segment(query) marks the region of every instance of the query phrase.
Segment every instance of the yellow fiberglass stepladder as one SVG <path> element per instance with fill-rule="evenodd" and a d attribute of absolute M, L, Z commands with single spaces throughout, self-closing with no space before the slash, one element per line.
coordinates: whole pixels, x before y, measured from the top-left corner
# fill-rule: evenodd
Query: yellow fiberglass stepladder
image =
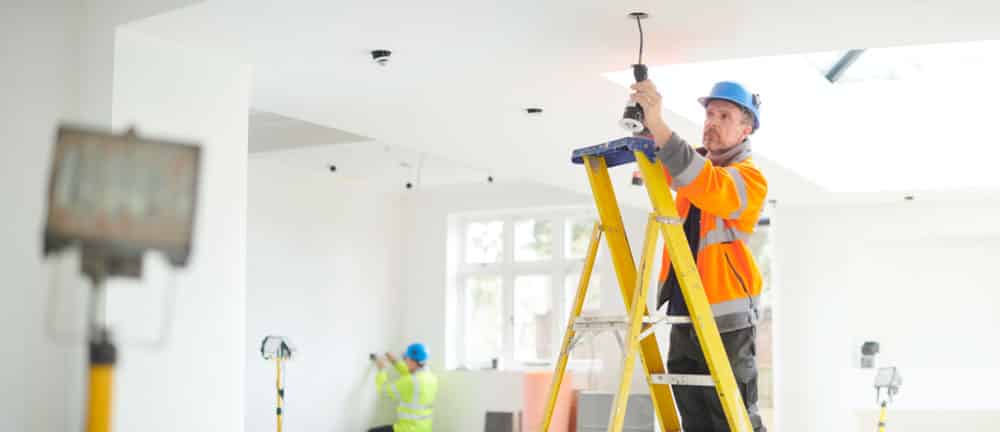
<path fill-rule="evenodd" d="M 563 339 L 548 398 L 542 430 L 548 432 L 556 400 L 571 350 L 588 333 L 615 330 L 623 355 L 619 384 L 610 415 L 608 431 L 620 432 L 623 426 L 637 350 L 644 366 L 654 409 L 662 431 L 682 431 L 671 389 L 671 385 L 715 386 L 731 431 L 751 432 L 752 428 L 682 227 L 666 178 L 663 164 L 654 158 L 654 141 L 639 137 L 627 137 L 594 146 L 577 149 L 572 153 L 572 162 L 585 166 L 601 221 L 595 224 L 572 310 Z M 637 271 L 626 235 L 621 214 L 607 168 L 629 163 L 637 161 L 653 208 L 648 220 L 642 257 Z M 694 327 L 709 367 L 710 375 L 689 375 L 667 374 L 656 338 L 651 336 L 656 325 L 690 323 Z M 602 233 L 607 241 L 628 317 L 580 316 Z M 671 317 L 649 314 L 646 305 L 658 233 L 662 233 L 675 272 L 691 317 Z"/>

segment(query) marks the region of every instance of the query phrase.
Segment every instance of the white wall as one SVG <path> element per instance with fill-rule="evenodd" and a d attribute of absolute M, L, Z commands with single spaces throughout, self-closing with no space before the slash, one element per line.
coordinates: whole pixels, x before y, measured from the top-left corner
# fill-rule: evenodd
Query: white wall
<path fill-rule="evenodd" d="M 951 203 L 914 201 L 894 204 L 799 208 L 779 206 L 774 221 L 776 239 L 778 286 L 775 321 L 776 417 L 779 430 L 849 430 L 858 426 L 858 419 L 870 420 L 874 401 L 871 373 L 855 369 L 861 342 L 871 339 L 881 342 L 880 365 L 898 365 L 905 380 L 894 406 L 896 420 L 909 426 L 905 430 L 934 430 L 942 424 L 983 424 L 1000 414 L 1000 399 L 991 390 L 1000 382 L 1000 369 L 996 362 L 1000 349 L 990 338 L 1000 327 L 1000 299 L 994 294 L 999 286 L 993 270 L 1000 255 L 1000 202 Z M 933 412 L 938 420 L 918 429 L 919 419 Z"/>
<path fill-rule="evenodd" d="M 48 292 L 48 272 L 41 259 L 41 246 L 45 192 L 51 142 L 57 118 L 70 118 L 76 104 L 77 79 L 71 72 L 76 66 L 74 30 L 80 5 L 70 1 L 5 3 L 0 9 L 0 86 L 4 95 L 0 100 L 0 146 L 4 155 L 0 158 L 0 240 L 0 273 L 4 274 L 0 287 L 0 321 L 4 324 L 6 341 L 0 345 L 0 382 L 11 391 L 0 392 L 0 431 L 69 430 L 71 423 L 69 419 L 70 402 L 81 389 L 67 383 L 76 377 L 70 373 L 71 364 L 84 362 L 82 343 L 76 346 L 58 346 L 46 337 L 44 322 Z"/>
<path fill-rule="evenodd" d="M 176 278 L 175 306 L 166 347 L 158 352 L 124 346 L 116 389 L 119 395 L 114 424 L 117 430 L 171 431 L 184 430 L 238 431 L 243 429 L 243 358 L 245 326 L 245 264 L 247 117 L 251 74 L 249 68 L 218 53 L 177 46 L 120 29 L 116 38 L 113 122 L 118 128 L 134 124 L 140 133 L 198 141 L 203 150 L 192 264 Z M 112 297 L 110 315 L 124 324 L 151 319 L 140 306 L 143 299 L 136 289 L 123 289 L 119 302 Z M 166 282 L 153 280 L 148 283 L 155 286 Z"/>
<path fill-rule="evenodd" d="M 6 204 L 0 231 L 0 265 L 5 277 L 1 315 L 9 336 L 0 360 L 4 386 L 18 390 L 0 394 L 0 429 L 15 431 L 81 431 L 85 385 L 86 362 L 83 339 L 58 344 L 45 329 L 49 318 L 58 332 L 82 335 L 82 313 L 86 290 L 73 257 L 43 263 L 41 256 L 41 238 L 49 157 L 54 130 L 60 120 L 109 126 L 113 115 L 110 71 L 117 67 L 122 80 L 116 84 L 115 117 L 137 123 L 143 132 L 200 140 L 206 148 L 205 170 L 212 174 L 203 178 L 195 248 L 190 267 L 176 278 L 175 307 L 167 347 L 156 352 L 131 344 L 159 329 L 159 307 L 167 280 L 158 261 L 150 258 L 146 281 L 109 285 L 112 321 L 121 339 L 120 360 L 114 388 L 116 407 L 113 422 L 117 430 L 242 430 L 242 373 L 238 368 L 243 337 L 243 243 L 245 190 L 246 118 L 249 80 L 245 69 L 210 57 L 185 55 L 185 49 L 128 39 L 118 52 L 122 56 L 112 65 L 113 55 L 90 56 L 92 52 L 114 53 L 114 38 L 101 38 L 100 45 L 82 33 L 90 30 L 114 33 L 115 20 L 102 14 L 119 6 L 134 12 L 137 3 L 46 1 L 5 3 L 0 14 L 3 53 L 0 80 L 5 86 L 0 111 L 5 121 L 0 133 L 4 154 L 0 161 L 0 197 Z M 139 311 L 154 311 L 156 317 L 139 315 Z M 89 21 L 87 16 L 103 16 L 99 22 Z M 152 0 L 139 6 L 159 7 Z"/>
<path fill-rule="evenodd" d="M 78 94 L 76 120 L 92 125 L 109 126 L 111 121 L 112 102 L 111 97 L 114 86 L 114 66 L 116 33 L 119 26 L 150 16 L 204 1 L 202 0 L 83 0 L 78 2 L 76 19 L 74 25 L 74 41 L 80 47 L 74 54 L 78 62 L 77 67 L 67 70 L 81 85 L 76 90 Z"/>
<path fill-rule="evenodd" d="M 301 352 L 288 366 L 286 394 L 286 431 L 358 431 L 393 419 L 394 407 L 375 397 L 374 372 L 368 353 L 403 350 L 399 337 L 403 284 L 398 267 L 402 214 L 398 192 L 377 191 L 373 186 L 330 173 L 317 164 L 314 170 L 276 162 L 265 153 L 252 156 L 249 169 L 249 182 L 246 346 L 241 355 L 247 371 L 247 431 L 274 431 L 275 367 L 262 359 L 258 350 L 262 338 L 270 333 L 289 337 Z"/>
<path fill-rule="evenodd" d="M 523 409 L 524 389 L 522 373 L 517 371 L 483 372 L 465 371 L 439 371 L 439 391 L 435 406 L 434 429 L 445 431 L 482 431 L 485 427 L 485 411 L 504 412 L 516 412 Z"/>

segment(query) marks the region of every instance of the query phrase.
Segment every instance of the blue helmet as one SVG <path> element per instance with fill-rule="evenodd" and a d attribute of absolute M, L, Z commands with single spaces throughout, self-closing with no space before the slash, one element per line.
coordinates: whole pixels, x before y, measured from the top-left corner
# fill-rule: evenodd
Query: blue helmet
<path fill-rule="evenodd" d="M 703 97 L 698 99 L 699 103 L 706 108 L 709 101 L 717 99 L 725 100 L 736 104 L 746 109 L 752 113 L 754 118 L 753 129 L 755 131 L 760 127 L 760 116 L 759 112 L 760 100 L 759 95 L 750 93 L 740 83 L 726 81 L 722 81 L 714 85 L 709 96 Z"/>
<path fill-rule="evenodd" d="M 419 363 L 424 363 L 428 358 L 428 354 L 425 347 L 422 343 L 413 343 L 407 347 L 404 357 L 410 359 Z"/>

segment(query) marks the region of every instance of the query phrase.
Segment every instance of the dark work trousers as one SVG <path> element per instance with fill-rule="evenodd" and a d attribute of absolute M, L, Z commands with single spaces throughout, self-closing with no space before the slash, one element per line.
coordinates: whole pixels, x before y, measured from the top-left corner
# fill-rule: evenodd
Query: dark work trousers
<path fill-rule="evenodd" d="M 755 432 L 766 432 L 757 407 L 758 395 L 757 387 L 758 375 L 756 364 L 756 326 L 723 333 L 721 337 L 737 382 L 743 401 L 747 407 L 750 420 Z M 730 430 L 715 387 L 691 386 L 673 386 L 673 391 L 685 432 L 721 432 Z M 671 329 L 667 368 L 670 374 L 709 374 L 709 370 L 693 327 L 689 325 L 674 325 Z"/>
<path fill-rule="evenodd" d="M 368 430 L 368 432 L 393 432 L 393 426 L 389 425 L 385 425 L 387 426 L 381 426 L 374 428 Z"/>

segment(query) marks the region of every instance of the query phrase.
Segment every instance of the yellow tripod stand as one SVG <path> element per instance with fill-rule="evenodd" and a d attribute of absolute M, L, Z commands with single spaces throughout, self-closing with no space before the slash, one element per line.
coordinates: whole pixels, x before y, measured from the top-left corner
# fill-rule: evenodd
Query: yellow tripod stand
<path fill-rule="evenodd" d="M 594 229 L 570 318 L 567 325 L 549 394 L 542 430 L 547 432 L 570 352 L 583 331 L 619 326 L 627 334 L 621 342 L 624 356 L 619 385 L 612 408 L 608 431 L 618 432 L 622 429 L 637 351 L 644 367 L 660 429 L 664 431 L 682 431 L 670 385 L 702 385 L 715 386 L 731 431 L 750 432 L 752 428 L 682 227 L 682 223 L 667 183 L 663 164 L 653 158 L 654 144 L 647 138 L 629 137 L 575 150 L 572 157 L 573 162 L 585 166 L 600 218 Z M 637 271 L 608 171 L 610 167 L 634 162 L 638 162 L 653 208 L 648 220 L 642 257 Z M 649 337 L 657 324 L 689 322 L 695 329 L 710 371 L 708 376 L 666 375 L 663 359 L 655 337 Z M 602 233 L 606 238 L 628 317 L 618 320 L 580 317 L 581 311 Z M 651 315 L 646 308 L 656 243 L 661 232 L 690 314 L 691 319 Z"/>
<path fill-rule="evenodd" d="M 110 332 L 103 321 L 104 309 L 105 279 L 102 265 L 92 273 L 93 285 L 92 298 L 90 302 L 89 321 L 89 333 L 88 354 L 90 367 L 89 372 L 86 432 L 107 432 L 111 431 L 112 413 L 112 396 L 114 369 L 117 357 L 117 348 L 111 339 Z"/>
<path fill-rule="evenodd" d="M 276 380 L 275 382 L 277 395 L 276 408 L 276 418 L 277 432 L 282 432 L 283 420 L 283 414 L 285 390 L 283 376 L 282 363 L 292 359 L 295 353 L 295 349 L 289 340 L 285 337 L 269 335 L 262 340 L 260 352 L 262 356 L 265 360 L 274 360 L 276 368 Z"/>

